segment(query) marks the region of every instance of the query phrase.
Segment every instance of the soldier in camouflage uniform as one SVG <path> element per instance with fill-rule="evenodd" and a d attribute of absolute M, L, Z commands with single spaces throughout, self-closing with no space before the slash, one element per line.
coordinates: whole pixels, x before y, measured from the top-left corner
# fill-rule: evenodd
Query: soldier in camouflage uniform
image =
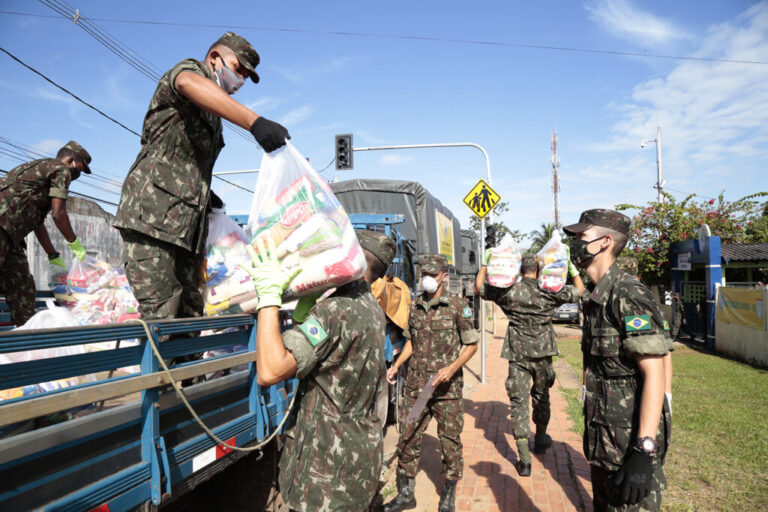
<path fill-rule="evenodd" d="M 91 155 L 75 141 L 71 141 L 60 149 L 55 158 L 39 159 L 17 166 L 0 179 L 0 293 L 5 295 L 11 314 L 11 322 L 20 327 L 35 313 L 35 283 L 30 271 L 25 251 L 25 237 L 33 230 L 42 247 L 48 255 L 51 264 L 66 268 L 60 255 L 53 246 L 44 223 L 46 217 L 50 211 L 54 222 L 75 254 L 81 261 L 87 253 L 72 228 L 66 209 L 69 185 L 83 173 L 90 174 Z"/>
<path fill-rule="evenodd" d="M 293 276 L 284 274 L 274 257 L 274 247 L 260 251 L 260 261 L 255 262 L 252 273 L 259 298 L 257 341 L 257 377 L 260 385 L 270 385 L 295 375 L 300 379 L 294 424 L 289 430 L 280 462 L 279 486 L 284 500 L 293 511 L 337 511 L 360 512 L 367 510 L 375 495 L 383 460 L 383 431 L 376 413 L 376 397 L 385 385 L 385 315 L 371 291 L 370 284 L 385 274 L 395 254 L 395 245 L 390 237 L 370 231 L 358 231 L 358 238 L 364 251 L 368 267 L 364 278 L 342 285 L 331 295 L 313 306 L 302 323 L 281 335 L 278 314 L 282 292 Z"/>
<path fill-rule="evenodd" d="M 203 62 L 192 59 L 184 59 L 163 75 L 152 98 L 144 121 L 141 149 L 123 184 L 122 193 L 114 225 L 120 230 L 124 241 L 122 256 L 130 286 L 140 305 L 140 311 L 144 319 L 201 316 L 204 304 L 199 288 L 203 254 L 207 233 L 207 208 L 214 163 L 224 144 L 222 134 L 222 118 L 250 131 L 265 151 L 270 152 L 285 144 L 288 133 L 284 127 L 256 114 L 230 97 L 249 76 L 255 84 L 260 79 L 254 69 L 259 63 L 259 55 L 245 39 L 228 31 L 209 49 Z"/>
<path fill-rule="evenodd" d="M 442 474 L 445 479 L 439 506 L 439 512 L 453 512 L 456 484 L 463 475 L 462 443 L 460 437 L 463 427 L 463 366 L 477 351 L 478 333 L 474 330 L 472 311 L 461 298 L 444 290 L 444 283 L 447 276 L 447 261 L 443 255 L 426 255 L 421 264 L 423 294 L 412 303 L 405 346 L 387 373 L 388 381 L 394 383 L 398 369 L 408 361 L 408 372 L 404 387 L 405 397 L 400 419 L 401 431 L 398 447 L 397 483 L 399 494 L 381 509 L 386 512 L 394 512 L 415 507 L 414 482 L 417 473 L 423 434 L 433 416 L 437 421 L 442 453 Z M 418 417 L 413 422 L 406 422 L 406 418 L 419 395 L 434 374 L 435 391 Z"/>
<path fill-rule="evenodd" d="M 534 452 L 543 454 L 553 441 L 546 432 L 550 417 L 549 389 L 555 382 L 555 373 L 552 363 L 552 357 L 558 354 L 556 339 L 551 321 L 553 313 L 561 304 L 577 302 L 584 289 L 577 270 L 571 267 L 571 274 L 577 286 L 566 286 L 556 293 L 543 290 L 539 287 L 537 277 L 538 268 L 535 255 L 527 254 L 522 257 L 521 268 L 522 279 L 507 289 L 497 288 L 485 282 L 487 266 L 483 265 L 476 278 L 476 292 L 483 298 L 494 302 L 502 309 L 509 321 L 501 356 L 509 361 L 509 371 L 506 386 L 511 408 L 512 433 L 517 442 L 518 458 L 515 466 L 520 476 L 531 476 L 531 458 L 529 444 L 530 433 L 528 399 L 530 393 L 533 409 L 533 419 L 536 429 Z"/>
<path fill-rule="evenodd" d="M 668 405 L 664 398 L 665 384 L 664 356 L 668 353 L 669 343 L 666 336 L 663 317 L 648 288 L 633 276 L 621 271 L 616 264 L 616 258 L 626 243 L 630 224 L 629 218 L 615 211 L 596 209 L 583 212 L 578 223 L 565 227 L 574 264 L 585 270 L 595 286 L 585 306 L 582 345 L 586 378 L 584 453 L 591 465 L 594 507 L 596 511 L 659 510 L 662 490 L 667 487 L 663 468 L 671 427 L 671 417 Z"/>

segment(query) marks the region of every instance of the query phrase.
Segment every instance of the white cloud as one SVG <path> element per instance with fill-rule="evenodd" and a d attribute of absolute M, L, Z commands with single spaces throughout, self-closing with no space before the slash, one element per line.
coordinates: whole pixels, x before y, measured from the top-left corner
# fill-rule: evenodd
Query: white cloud
<path fill-rule="evenodd" d="M 413 161 L 414 157 L 409 155 L 395 154 L 389 154 L 380 158 L 379 162 L 384 165 L 398 165 L 407 163 Z"/>
<path fill-rule="evenodd" d="M 366 59 L 347 57 L 335 57 L 324 64 L 315 67 L 298 69 L 274 67 L 274 69 L 291 81 L 297 83 L 305 82 L 309 79 L 321 74 L 326 74 L 334 72 L 344 68 L 355 62 Z"/>
<path fill-rule="evenodd" d="M 603 161 L 579 171 L 582 177 L 590 179 L 599 178 L 605 187 L 634 184 L 647 195 L 648 189 L 656 180 L 655 147 L 653 143 L 640 150 L 640 140 L 655 138 L 657 120 L 662 128 L 664 178 L 669 182 L 668 187 L 691 191 L 707 191 L 713 194 L 726 187 L 737 186 L 744 177 L 765 172 L 768 140 L 768 65 L 693 61 L 683 61 L 663 77 L 652 79 L 638 84 L 624 103 L 610 106 L 618 117 L 611 130 L 613 135 L 610 139 L 589 145 L 588 149 L 605 155 Z M 768 3 L 764 2 L 752 7 L 734 20 L 710 27 L 696 55 L 735 60 L 761 60 L 768 54 Z"/>
<path fill-rule="evenodd" d="M 262 112 L 267 112 L 279 106 L 282 102 L 280 99 L 272 97 L 265 97 L 257 100 L 246 105 L 250 109 L 257 113 Z"/>
<path fill-rule="evenodd" d="M 589 11 L 591 19 L 614 36 L 636 42 L 664 44 L 673 41 L 691 38 L 689 34 L 681 27 L 670 21 L 657 16 L 632 4 L 630 0 L 596 0 L 584 7 Z"/>
<path fill-rule="evenodd" d="M 39 152 L 52 155 L 56 153 L 67 142 L 62 140 L 54 139 L 44 139 L 34 144 L 33 148 Z"/>
<path fill-rule="evenodd" d="M 312 107 L 307 105 L 293 110 L 289 112 L 280 118 L 279 123 L 287 127 L 290 132 L 290 127 L 298 124 L 307 119 L 312 113 Z"/>

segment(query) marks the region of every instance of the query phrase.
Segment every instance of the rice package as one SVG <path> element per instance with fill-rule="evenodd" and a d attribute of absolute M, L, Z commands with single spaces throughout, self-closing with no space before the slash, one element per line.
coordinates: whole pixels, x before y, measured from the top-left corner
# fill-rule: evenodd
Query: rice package
<path fill-rule="evenodd" d="M 541 289 L 554 292 L 560 291 L 566 283 L 567 279 L 568 261 L 568 254 L 566 246 L 562 241 L 561 237 L 559 232 L 555 231 L 550 239 L 536 255 L 539 271 L 539 285 Z"/>
<path fill-rule="evenodd" d="M 257 241 L 261 240 L 267 248 L 269 240 L 273 240 L 281 266 L 290 272 L 297 267 L 300 271 L 291 282 L 284 293 L 283 299 L 287 301 L 308 295 L 318 294 L 325 290 L 363 277 L 366 267 L 364 255 L 348 217 L 328 185 L 314 170 L 307 160 L 288 142 L 284 147 L 264 155 L 250 213 L 248 227 L 251 237 L 249 243 L 258 252 Z"/>
<path fill-rule="evenodd" d="M 493 249 L 487 266 L 487 281 L 490 285 L 501 288 L 506 288 L 512 286 L 520 273 L 521 265 L 521 252 L 518 245 L 508 232 L 502 239 L 496 248 Z"/>

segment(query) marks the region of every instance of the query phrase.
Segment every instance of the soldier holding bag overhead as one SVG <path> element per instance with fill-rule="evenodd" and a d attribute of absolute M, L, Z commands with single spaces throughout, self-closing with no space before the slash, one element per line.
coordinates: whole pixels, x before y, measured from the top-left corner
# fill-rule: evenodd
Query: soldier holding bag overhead
<path fill-rule="evenodd" d="M 152 98 L 144 121 L 141 149 L 125 180 L 114 226 L 120 230 L 124 242 L 122 256 L 130 286 L 139 303 L 142 317 L 148 319 L 200 316 L 203 311 L 203 300 L 199 288 L 199 277 L 207 231 L 207 209 L 214 163 L 224 144 L 222 134 L 222 118 L 250 131 L 263 150 L 270 152 L 284 145 L 289 135 L 284 127 L 257 114 L 231 98 L 249 77 L 254 84 L 260 81 L 255 69 L 261 60 L 258 53 L 244 38 L 232 32 L 227 32 L 209 48 L 204 60 L 184 59 L 163 75 Z"/>

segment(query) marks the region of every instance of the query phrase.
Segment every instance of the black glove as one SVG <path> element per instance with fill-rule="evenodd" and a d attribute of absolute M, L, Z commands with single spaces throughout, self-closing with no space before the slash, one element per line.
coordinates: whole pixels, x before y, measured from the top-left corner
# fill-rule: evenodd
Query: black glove
<path fill-rule="evenodd" d="M 286 128 L 279 124 L 263 117 L 258 117 L 250 127 L 250 131 L 261 147 L 268 153 L 280 148 L 286 144 L 286 140 L 291 138 Z"/>
<path fill-rule="evenodd" d="M 631 505 L 639 502 L 649 495 L 652 487 L 654 469 L 652 456 L 643 453 L 633 448 L 612 480 L 618 491 L 620 499 L 626 504 Z"/>

